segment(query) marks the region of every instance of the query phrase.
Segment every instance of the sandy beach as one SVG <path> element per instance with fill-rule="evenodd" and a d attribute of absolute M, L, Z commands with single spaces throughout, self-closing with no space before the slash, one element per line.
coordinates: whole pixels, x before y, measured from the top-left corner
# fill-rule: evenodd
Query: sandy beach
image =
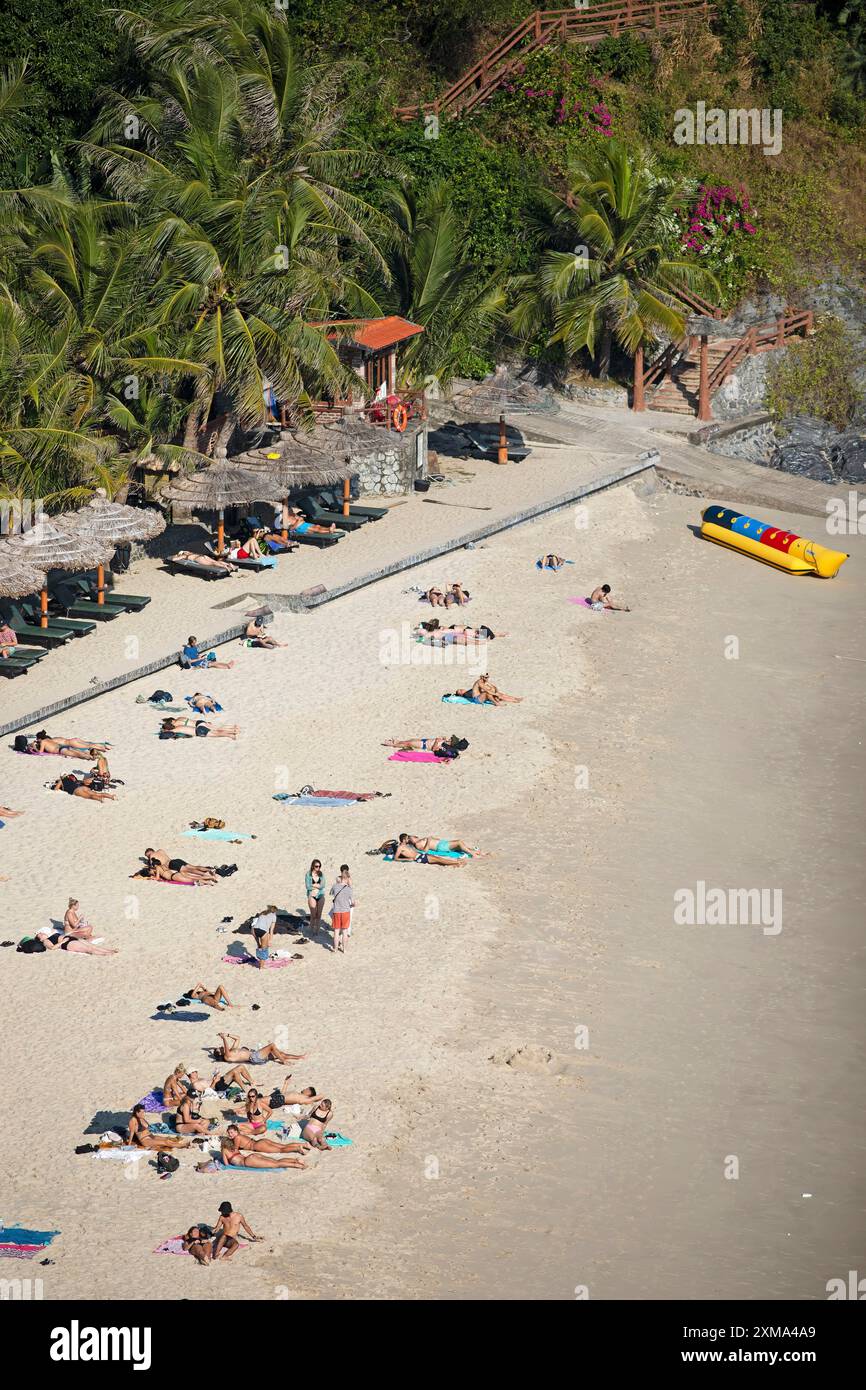
<path fill-rule="evenodd" d="M 583 530 L 569 509 L 332 602 L 313 614 L 277 613 L 272 630 L 286 649 L 221 648 L 237 665 L 201 678 L 172 668 L 49 721 L 50 732 L 111 741 L 118 802 L 97 806 L 42 789 L 62 760 L 3 755 L 0 801 L 26 812 L 0 830 L 4 939 L 47 928 L 72 895 L 119 955 L 110 959 L 2 953 L 2 989 L 16 1007 L 6 1038 L 6 1074 L 26 1081 L 25 1128 L 6 1123 L 0 1144 L 8 1218 L 59 1232 L 42 1275 L 45 1299 L 486 1299 L 659 1298 L 824 1299 L 827 1280 L 864 1265 L 861 1002 L 864 979 L 862 908 L 864 538 L 844 538 L 852 557 L 833 583 L 794 578 L 699 540 L 700 499 L 620 486 L 589 501 Z M 222 1024 L 251 1046 L 269 1040 L 308 1056 L 292 1073 L 335 1100 L 335 1126 L 353 1145 L 311 1158 L 307 1172 L 196 1174 L 191 1154 L 169 1180 L 159 1182 L 148 1159 L 126 1167 L 74 1153 L 98 1112 L 124 1112 L 181 1061 L 204 1072 Z M 348 861 L 359 904 L 346 958 L 278 936 L 302 961 L 261 973 L 221 962 L 235 927 L 270 901 L 292 912 L 304 907 L 304 872 L 318 855 L 330 884 Z M 509 632 L 470 664 L 418 659 L 406 633 L 423 611 L 408 586 L 460 578 L 474 594 L 465 619 Z M 238 740 L 158 741 L 156 712 L 134 701 L 159 686 L 179 697 L 205 687 L 242 729 Z M 781 926 L 675 924 L 675 893 L 698 886 L 781 892 Z M 228 1198 L 266 1239 L 209 1269 L 150 1252 L 197 1220 L 211 1221 Z M 401 831 L 462 838 L 496 854 L 453 871 L 368 857 L 366 851 Z M 238 862 L 238 872 L 214 887 L 190 888 L 129 880 L 150 844 L 199 862 Z M 456 733 L 471 743 L 453 767 L 390 763 L 383 739 Z M 197 1023 L 153 1015 L 195 981 L 223 984 L 237 1007 Z M 272 797 L 308 785 L 390 794 L 346 809 L 286 808 Z M 482 671 L 524 703 L 493 710 L 444 705 L 440 698 Z M 211 815 L 256 839 L 206 847 L 182 835 L 188 822 Z M 567 601 L 605 580 L 633 612 L 596 615 Z M 158 617 L 166 640 L 192 631 L 178 586 Z M 576 559 L 558 575 L 539 574 L 532 561 L 549 549 Z M 778 520 L 820 541 L 820 520 L 785 513 Z M 286 1074 L 276 1063 L 257 1069 L 266 1095 Z M 144 561 L 125 583 L 139 593 L 157 571 Z M 237 620 L 244 603 L 213 616 L 212 630 Z"/>

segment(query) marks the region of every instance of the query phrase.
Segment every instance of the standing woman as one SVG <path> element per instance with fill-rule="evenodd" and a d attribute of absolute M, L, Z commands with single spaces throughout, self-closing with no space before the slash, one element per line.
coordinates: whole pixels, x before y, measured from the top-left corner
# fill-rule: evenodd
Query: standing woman
<path fill-rule="evenodd" d="M 305 883 L 309 913 L 309 923 L 311 931 L 316 935 L 320 930 L 325 898 L 324 877 L 321 861 L 314 858 L 305 877 Z"/>

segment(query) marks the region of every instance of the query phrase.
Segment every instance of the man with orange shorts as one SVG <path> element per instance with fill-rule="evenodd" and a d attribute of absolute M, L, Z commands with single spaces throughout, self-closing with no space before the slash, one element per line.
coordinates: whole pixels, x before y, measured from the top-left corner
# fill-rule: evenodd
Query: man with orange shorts
<path fill-rule="evenodd" d="M 330 890 L 332 902 L 331 917 L 333 936 L 332 952 L 345 952 L 351 920 L 351 912 L 356 905 L 348 865 L 344 864 L 340 866 L 340 876 Z"/>

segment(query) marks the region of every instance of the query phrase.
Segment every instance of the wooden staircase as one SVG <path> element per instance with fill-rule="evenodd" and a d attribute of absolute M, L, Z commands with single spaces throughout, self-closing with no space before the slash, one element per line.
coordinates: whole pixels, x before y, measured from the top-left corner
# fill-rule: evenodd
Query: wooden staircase
<path fill-rule="evenodd" d="M 698 408 L 700 381 L 700 351 L 697 344 L 691 351 L 687 345 L 684 351 L 673 364 L 653 392 L 648 402 L 649 409 L 696 416 Z M 711 375 L 738 340 L 731 338 L 708 339 L 708 367 Z"/>
<path fill-rule="evenodd" d="M 555 38 L 572 42 L 595 43 L 608 36 L 617 36 L 625 31 L 661 29 L 698 14 L 708 15 L 714 8 L 715 0 L 591 0 L 587 7 L 534 12 L 468 70 L 437 99 L 395 108 L 395 116 L 406 122 L 427 116 L 463 116 L 483 105 L 526 57 Z"/>

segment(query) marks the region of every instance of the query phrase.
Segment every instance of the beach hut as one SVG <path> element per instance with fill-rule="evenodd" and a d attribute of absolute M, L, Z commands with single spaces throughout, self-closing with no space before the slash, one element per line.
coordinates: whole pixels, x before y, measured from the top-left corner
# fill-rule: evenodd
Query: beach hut
<path fill-rule="evenodd" d="M 216 512 L 218 516 L 217 553 L 223 555 L 225 534 L 224 513 L 228 506 L 250 506 L 266 494 L 272 497 L 278 496 L 280 489 L 271 474 L 246 467 L 234 460 L 227 460 L 224 447 L 214 462 L 176 480 L 162 496 L 161 500 L 192 509 Z"/>
<path fill-rule="evenodd" d="M 58 569 L 71 572 L 87 570 L 111 562 L 114 546 L 92 534 L 79 533 L 68 515 L 54 517 L 45 517 L 30 529 L 11 537 L 2 544 L 8 547 L 23 564 L 43 572 L 40 577 L 40 626 L 48 627 L 48 592 L 47 571 Z"/>
<path fill-rule="evenodd" d="M 155 509 L 135 508 L 108 500 L 101 490 L 84 507 L 68 515 L 82 535 L 107 543 L 113 548 L 119 545 L 141 542 L 153 539 L 165 530 L 166 524 L 164 517 Z M 104 564 L 97 565 L 97 603 L 103 605 L 105 600 Z"/>

